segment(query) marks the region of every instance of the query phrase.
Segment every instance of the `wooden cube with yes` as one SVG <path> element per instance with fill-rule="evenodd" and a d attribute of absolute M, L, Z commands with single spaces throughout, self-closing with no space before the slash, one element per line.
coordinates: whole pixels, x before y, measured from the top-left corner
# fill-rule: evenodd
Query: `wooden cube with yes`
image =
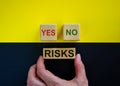
<path fill-rule="evenodd" d="M 41 36 L 41 40 L 57 40 L 57 25 L 55 24 L 41 24 L 41 31 L 40 29 Z"/>

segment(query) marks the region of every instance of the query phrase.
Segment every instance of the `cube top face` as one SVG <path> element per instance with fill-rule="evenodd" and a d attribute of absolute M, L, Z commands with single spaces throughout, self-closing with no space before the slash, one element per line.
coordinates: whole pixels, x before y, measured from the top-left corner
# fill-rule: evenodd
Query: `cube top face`
<path fill-rule="evenodd" d="M 41 40 L 57 40 L 57 25 L 55 24 L 43 24 L 42 23 L 40 32 L 41 34 Z"/>
<path fill-rule="evenodd" d="M 63 35 L 64 39 L 65 40 L 80 40 L 80 25 L 78 24 L 64 24 L 64 26 L 63 30 L 64 36 Z"/>
<path fill-rule="evenodd" d="M 56 26 L 58 25 L 54 24 L 41 24 L 41 28 L 44 29 L 48 28 L 49 29 L 56 29 Z"/>

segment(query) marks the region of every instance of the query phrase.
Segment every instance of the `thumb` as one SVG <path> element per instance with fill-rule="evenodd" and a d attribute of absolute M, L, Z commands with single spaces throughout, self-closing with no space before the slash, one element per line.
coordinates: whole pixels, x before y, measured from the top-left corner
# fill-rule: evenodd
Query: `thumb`
<path fill-rule="evenodd" d="M 86 76 L 85 72 L 85 68 L 83 62 L 82 62 L 80 54 L 77 54 L 74 62 L 75 68 L 76 78 L 80 79 L 81 78 L 85 78 Z"/>

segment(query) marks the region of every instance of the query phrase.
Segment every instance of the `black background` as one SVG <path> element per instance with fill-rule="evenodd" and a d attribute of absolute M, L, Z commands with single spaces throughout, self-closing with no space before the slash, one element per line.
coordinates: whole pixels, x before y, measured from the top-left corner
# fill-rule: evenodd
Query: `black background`
<path fill-rule="evenodd" d="M 120 72 L 120 64 L 119 66 L 120 60 L 119 61 L 120 55 L 120 43 L 0 43 L 0 86 L 26 86 L 26 83 L 28 71 L 30 66 L 36 63 L 37 59 L 38 59 L 39 55 L 42 55 L 42 49 L 45 48 L 52 47 L 50 48 L 57 47 L 76 47 L 77 53 L 81 53 L 83 63 L 85 64 L 86 72 L 89 82 L 89 86 L 120 86 L 119 82 L 120 80 L 119 74 Z M 72 79 L 74 76 L 74 69 L 73 60 L 45 60 L 45 62 L 47 69 L 48 69 L 56 75 L 62 78 L 67 79 Z"/>

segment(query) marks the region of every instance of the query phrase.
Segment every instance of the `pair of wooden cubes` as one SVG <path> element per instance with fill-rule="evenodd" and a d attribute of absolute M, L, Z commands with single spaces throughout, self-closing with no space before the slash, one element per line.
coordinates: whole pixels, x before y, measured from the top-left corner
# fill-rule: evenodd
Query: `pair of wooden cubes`
<path fill-rule="evenodd" d="M 64 24 L 63 29 L 63 36 L 64 34 L 63 39 L 66 40 L 80 40 L 80 25 L 78 24 Z M 42 24 L 41 27 L 41 32 L 40 30 L 41 34 L 41 40 L 57 40 L 57 25 L 55 24 Z"/>

